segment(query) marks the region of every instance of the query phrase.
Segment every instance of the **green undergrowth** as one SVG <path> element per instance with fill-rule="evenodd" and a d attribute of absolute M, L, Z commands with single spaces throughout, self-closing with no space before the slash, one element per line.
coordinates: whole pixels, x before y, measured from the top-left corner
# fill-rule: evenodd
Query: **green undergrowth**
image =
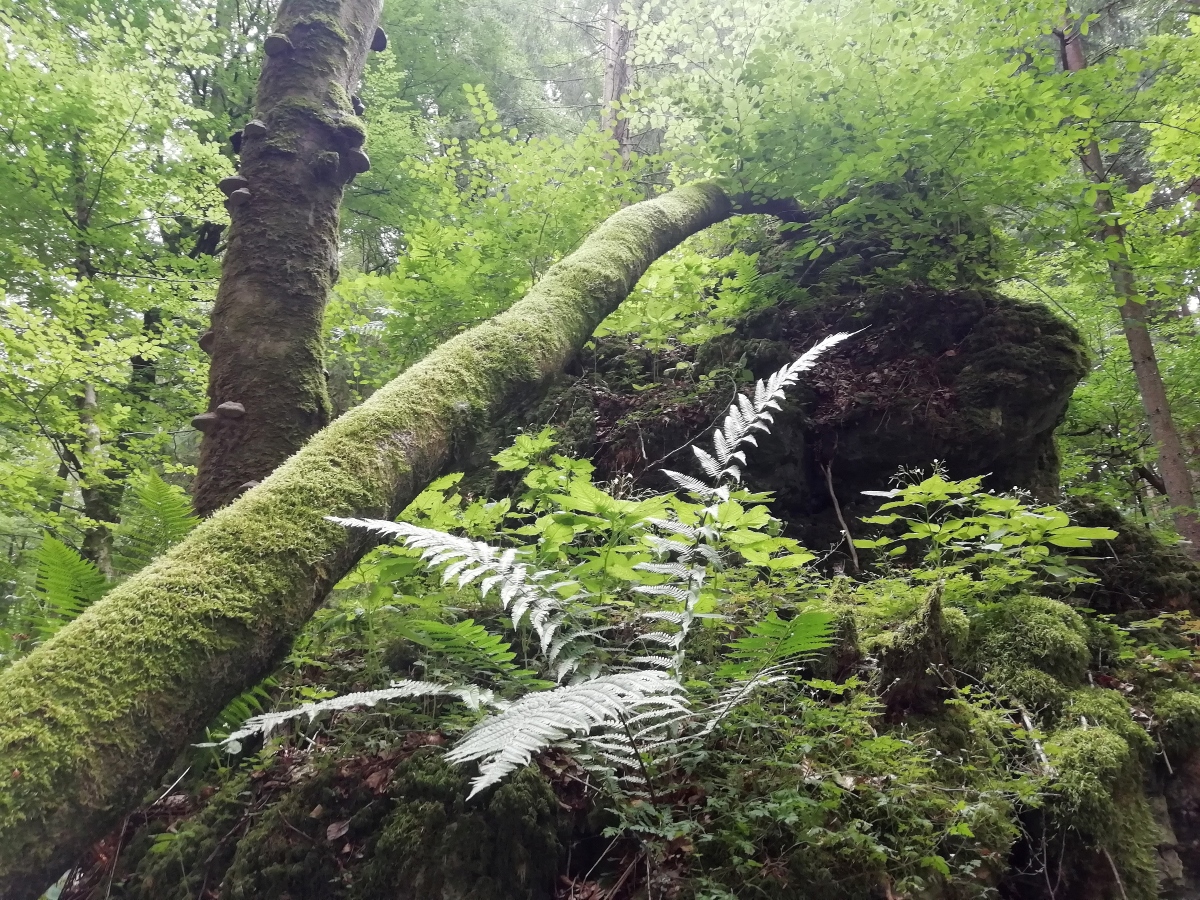
<path fill-rule="evenodd" d="M 798 617 L 821 616 L 828 623 L 826 648 L 754 692 L 704 734 L 667 754 L 641 753 L 642 789 L 598 777 L 567 745 L 468 802 L 471 768 L 451 767 L 442 754 L 485 714 L 447 699 L 410 700 L 298 719 L 231 756 L 219 748 L 197 749 L 178 788 L 142 811 L 115 870 L 97 870 L 75 896 L 264 898 L 527 897 L 864 898 L 1049 897 L 1048 883 L 1077 896 L 1138 900 L 1170 895 L 1157 861 L 1163 835 L 1149 796 L 1184 766 L 1200 734 L 1200 693 L 1194 689 L 1193 623 L 1184 613 L 1137 619 L 1097 613 L 1075 599 L 1093 582 L 1078 558 L 1112 535 L 1023 495 L 999 495 L 937 472 L 899 477 L 874 515 L 856 524 L 861 550 L 875 562 L 859 577 L 821 575 L 814 555 L 784 534 L 760 495 L 743 492 L 722 532 L 727 563 L 706 584 L 681 677 L 695 708 L 717 700 L 720 685 Z M 389 544 L 371 553 L 309 625 L 263 700 L 228 711 L 210 735 L 216 742 L 261 702 L 284 709 L 405 679 L 471 684 L 509 700 L 552 687 L 530 627 L 515 628 L 496 602 L 429 572 L 416 552 Z M 565 569 L 594 595 L 593 630 L 581 667 L 616 657 L 647 605 L 639 562 L 651 558 L 640 536 L 650 518 L 688 514 L 684 498 L 594 484 L 591 463 L 562 454 L 549 430 L 523 436 L 494 459 L 511 488 L 503 497 L 465 494 L 460 475 L 436 481 L 403 514 L 409 522 L 528 550 L 541 565 Z"/>

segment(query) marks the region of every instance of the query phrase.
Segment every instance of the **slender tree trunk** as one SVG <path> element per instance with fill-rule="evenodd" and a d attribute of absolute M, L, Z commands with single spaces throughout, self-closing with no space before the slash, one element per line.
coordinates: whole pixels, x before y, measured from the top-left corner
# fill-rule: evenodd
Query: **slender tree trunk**
<path fill-rule="evenodd" d="M 373 541 L 326 521 L 326 515 L 393 517 L 449 464 L 454 445 L 557 372 L 626 296 L 653 261 L 692 234 L 732 214 L 730 199 L 716 184 L 697 184 L 622 210 L 600 227 L 575 253 L 550 269 L 524 299 L 506 312 L 448 342 L 330 426 L 259 486 L 208 520 L 164 556 L 122 584 L 26 657 L 0 673 L 0 899 L 33 900 L 141 799 L 194 737 L 228 701 L 269 673 L 326 594 Z"/>
<path fill-rule="evenodd" d="M 630 32 L 620 20 L 622 0 L 608 0 L 604 55 L 605 64 L 601 113 L 601 127 L 610 133 L 618 145 L 621 158 L 628 161 L 631 148 L 628 132 L 628 119 L 619 114 L 620 99 L 630 90 L 632 73 L 628 60 L 631 38 Z"/>
<path fill-rule="evenodd" d="M 258 85 L 254 117 L 242 132 L 240 182 L 226 183 L 232 219 L 210 334 L 204 345 L 210 352 L 209 411 L 192 421 L 204 434 L 194 496 L 197 512 L 210 514 L 237 496 L 248 483 L 262 480 L 329 421 L 331 408 L 325 382 L 322 319 L 327 296 L 338 275 L 339 210 L 345 184 L 369 165 L 363 149 L 364 125 L 354 114 L 350 98 L 363 72 L 366 55 L 375 38 L 383 0 L 284 0 L 266 45 L 267 56 Z"/>
<path fill-rule="evenodd" d="M 86 529 L 81 548 L 81 555 L 95 564 L 108 579 L 114 577 L 113 554 L 113 526 L 119 521 L 119 509 L 123 486 L 118 474 L 107 470 L 101 433 L 94 419 L 97 404 L 94 386 L 88 383 L 79 402 L 80 418 L 84 431 L 84 439 L 80 456 L 83 468 L 80 474 L 83 512 L 94 523 Z"/>
<path fill-rule="evenodd" d="M 74 455 L 80 465 L 76 474 L 79 480 L 84 513 L 93 523 L 85 529 L 81 555 L 95 564 L 102 574 L 110 579 L 114 574 L 112 555 L 113 543 L 112 527 L 118 521 L 121 490 L 119 481 L 115 483 L 106 470 L 102 433 L 94 420 L 98 406 L 94 384 L 86 383 L 76 399 L 82 435 Z M 88 188 L 83 150 L 83 135 L 76 131 L 71 153 L 73 172 L 73 210 L 76 229 L 76 276 L 81 283 L 92 281 L 96 275 L 88 233 L 94 200 Z"/>
<path fill-rule="evenodd" d="M 1158 466 L 1172 512 L 1175 526 L 1191 556 L 1200 560 L 1200 518 L 1197 513 L 1188 461 L 1173 419 L 1148 325 L 1147 304 L 1139 294 L 1136 278 L 1127 251 L 1125 226 L 1116 215 L 1111 193 L 1101 187 L 1097 192 L 1095 210 L 1102 223 L 1099 234 L 1100 240 L 1116 248 L 1115 258 L 1109 260 L 1110 276 L 1120 307 L 1123 328 L 1130 351 L 1132 365 L 1146 417 L 1158 451 Z M 1069 22 L 1059 34 L 1064 67 L 1069 72 L 1081 71 L 1088 65 L 1077 25 Z M 1097 141 L 1091 141 L 1080 155 L 1080 161 L 1089 178 L 1098 185 L 1108 184 L 1109 178 Z"/>

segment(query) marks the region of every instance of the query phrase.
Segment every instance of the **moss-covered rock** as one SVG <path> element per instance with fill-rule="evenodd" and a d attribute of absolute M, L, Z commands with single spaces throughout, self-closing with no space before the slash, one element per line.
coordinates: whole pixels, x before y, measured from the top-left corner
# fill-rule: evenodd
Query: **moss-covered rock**
<path fill-rule="evenodd" d="M 930 713 L 939 705 L 948 685 L 953 685 L 947 648 L 941 599 L 943 587 L 939 582 L 929 593 L 912 619 L 896 628 L 883 633 L 876 642 L 880 655 L 881 691 L 889 713 L 893 717 L 914 714 Z"/>
<path fill-rule="evenodd" d="M 1072 503 L 1071 514 L 1076 522 L 1087 527 L 1104 527 L 1117 531 L 1118 537 L 1106 543 L 1098 558 L 1086 561 L 1086 566 L 1099 580 L 1093 584 L 1081 586 L 1079 593 L 1081 600 L 1091 607 L 1105 613 L 1126 613 L 1144 610 L 1167 611 L 1185 610 L 1200 611 L 1200 567 L 1177 548 L 1169 546 L 1147 529 L 1124 519 L 1116 509 L 1102 504 L 1077 502 Z"/>
<path fill-rule="evenodd" d="M 381 824 L 372 854 L 347 896 L 356 900 L 450 898 L 457 900 L 538 900 L 550 897 L 563 853 L 558 837 L 557 802 L 553 793 L 534 768 L 524 770 L 489 794 L 482 803 L 467 805 L 467 776 L 434 757 L 417 757 L 392 781 L 397 803 Z"/>
<path fill-rule="evenodd" d="M 842 346 L 803 381 L 774 422 L 773 437 L 752 454 L 747 478 L 755 487 L 775 492 L 774 510 L 809 546 L 829 546 L 841 540 L 822 466 L 830 464 L 835 492 L 849 520 L 874 508 L 859 492 L 884 488 L 897 469 L 943 462 L 953 478 L 987 474 L 990 486 L 1005 489 L 1018 485 L 1046 498 L 1057 498 L 1059 468 L 1052 434 L 1088 361 L 1075 329 L 1041 306 L 1012 300 L 983 289 L 944 291 L 910 285 L 871 293 L 849 292 L 814 301 L 803 291 L 784 292 L 778 304 L 745 316 L 730 333 L 697 348 L 678 347 L 655 355 L 620 338 L 600 339 L 538 407 L 522 409 L 511 425 L 555 425 L 568 449 L 594 460 L 599 480 L 633 474 L 659 486 L 651 469 L 666 459 L 677 468 L 693 464 L 688 455 L 675 452 L 713 422 L 730 398 L 730 379 L 767 376 L 830 332 L 868 329 Z M 697 380 L 697 373 L 717 373 L 707 381 Z"/>
<path fill-rule="evenodd" d="M 137 867 L 113 879 L 105 889 L 109 892 L 115 884 L 115 895 L 130 900 L 186 900 L 203 894 L 211 879 L 214 885 L 218 883 L 220 875 L 231 862 L 236 851 L 239 826 L 250 810 L 252 798 L 249 778 L 243 775 L 231 779 L 214 794 L 198 813 L 177 823 L 151 817 L 143 827 L 132 832 L 124 849 L 126 863 L 135 862 Z"/>
<path fill-rule="evenodd" d="M 1200 694 L 1189 691 L 1172 690 L 1162 693 L 1155 700 L 1153 712 L 1157 723 L 1159 737 L 1166 753 L 1177 761 L 1182 761 L 1193 755 L 1200 747 Z"/>
<path fill-rule="evenodd" d="M 971 668 L 988 681 L 1012 696 L 1031 710 L 1056 712 L 1067 698 L 1067 690 L 1081 683 L 1089 661 L 1086 625 L 1078 612 L 1062 602 L 1034 595 L 1023 595 L 1001 603 L 981 617 L 979 627 L 972 630 L 973 637 L 968 653 Z"/>
<path fill-rule="evenodd" d="M 1057 776 L 1046 809 L 1048 835 L 1059 838 L 1066 851 L 1059 863 L 1069 896 L 1138 900 L 1153 900 L 1158 897 L 1157 847 L 1162 837 L 1142 788 L 1143 769 L 1138 748 L 1131 745 L 1119 732 L 1107 727 L 1085 727 L 1081 725 L 1056 732 L 1046 746 Z"/>
<path fill-rule="evenodd" d="M 1148 764 L 1154 751 L 1153 742 L 1147 730 L 1135 720 L 1129 702 L 1119 691 L 1090 687 L 1072 691 L 1063 712 L 1064 720 L 1074 724 L 1078 722 L 1084 727 L 1102 726 L 1119 735 L 1135 754 L 1139 762 L 1144 766 Z"/>

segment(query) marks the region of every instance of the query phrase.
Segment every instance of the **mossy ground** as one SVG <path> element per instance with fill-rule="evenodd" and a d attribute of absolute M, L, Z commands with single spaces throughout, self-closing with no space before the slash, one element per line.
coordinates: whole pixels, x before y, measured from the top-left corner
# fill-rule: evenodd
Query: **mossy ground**
<path fill-rule="evenodd" d="M 762 692 L 704 748 L 655 773 L 658 800 L 615 804 L 585 787 L 589 776 L 567 756 L 555 752 L 478 801 L 466 802 L 469 773 L 446 766 L 440 756 L 449 742 L 420 708 L 348 713 L 291 733 L 227 771 L 200 770 L 140 812 L 99 848 L 90 871 L 65 895 L 69 900 L 223 898 L 386 900 L 392 898 L 551 899 L 606 891 L 617 900 L 652 896 L 720 898 L 761 893 L 790 900 L 884 897 L 1140 900 L 1171 897 L 1194 877 L 1178 860 L 1190 834 L 1171 784 L 1186 784 L 1200 724 L 1200 692 L 1190 688 L 1190 659 L 1147 679 L 1138 660 L 1116 660 L 1104 620 L 1056 599 L 1026 592 L 999 602 L 972 602 L 960 584 L 948 606 L 940 591 L 888 578 L 862 583 L 841 577 L 814 593 L 750 583 L 734 600 L 742 609 L 770 608 L 787 617 L 801 603 L 825 605 L 839 614 L 836 644 L 810 670 L 817 677 Z M 338 651 L 290 686 L 346 691 L 371 686 L 364 661 Z M 720 639 L 698 641 L 692 675 L 699 680 L 719 661 Z M 393 654 L 373 676 L 379 683 L 408 672 L 412 658 Z M 905 683 L 904 703 L 892 703 L 897 683 Z M 1175 858 L 1174 877 L 1162 861 Z"/>

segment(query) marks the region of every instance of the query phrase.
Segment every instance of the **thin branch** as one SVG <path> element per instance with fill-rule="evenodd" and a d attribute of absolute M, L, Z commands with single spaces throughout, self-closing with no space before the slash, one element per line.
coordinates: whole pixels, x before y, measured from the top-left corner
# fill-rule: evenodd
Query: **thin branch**
<path fill-rule="evenodd" d="M 821 465 L 825 478 L 827 488 L 837 517 L 849 548 L 853 569 L 856 575 L 860 572 L 859 560 L 853 540 L 834 489 L 831 473 L 831 464 L 826 463 Z"/>

